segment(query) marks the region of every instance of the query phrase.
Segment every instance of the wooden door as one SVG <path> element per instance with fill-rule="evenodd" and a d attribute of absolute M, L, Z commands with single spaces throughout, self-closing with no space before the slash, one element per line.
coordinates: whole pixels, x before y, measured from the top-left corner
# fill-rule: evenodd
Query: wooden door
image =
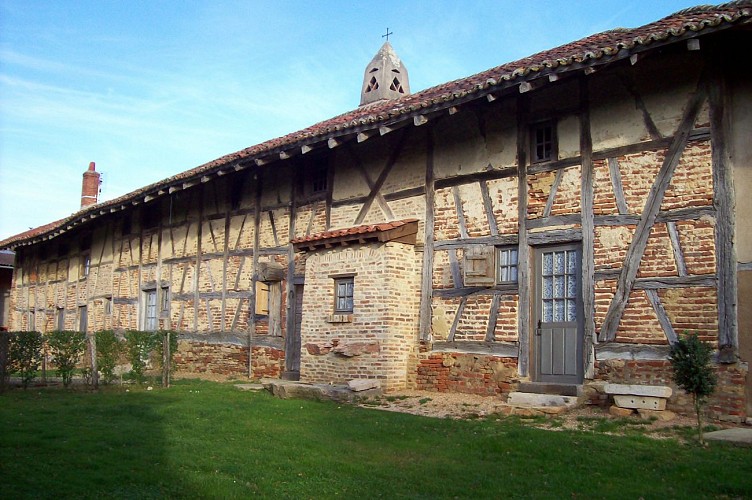
<path fill-rule="evenodd" d="M 536 249 L 535 267 L 536 301 L 534 312 L 534 324 L 535 332 L 533 344 L 535 365 L 535 377 L 537 381 L 546 382 L 580 384 L 583 378 L 582 345 L 583 331 L 581 289 L 581 253 L 579 245 L 564 245 Z"/>
<path fill-rule="evenodd" d="M 303 308 L 303 302 L 304 284 L 294 284 L 294 298 L 292 314 L 293 323 L 291 331 L 288 331 L 285 341 L 285 346 L 286 350 L 285 357 L 285 371 L 282 378 L 289 380 L 299 380 L 300 376 L 301 336 L 301 332 Z"/>

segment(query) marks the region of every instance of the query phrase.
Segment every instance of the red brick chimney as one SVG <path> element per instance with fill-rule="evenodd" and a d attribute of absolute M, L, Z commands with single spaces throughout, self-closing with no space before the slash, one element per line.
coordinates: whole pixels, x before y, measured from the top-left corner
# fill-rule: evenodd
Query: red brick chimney
<path fill-rule="evenodd" d="M 100 173 L 95 171 L 95 162 L 90 162 L 89 166 L 87 171 L 83 173 L 83 177 L 81 199 L 81 208 L 92 205 L 97 203 L 100 180 Z"/>

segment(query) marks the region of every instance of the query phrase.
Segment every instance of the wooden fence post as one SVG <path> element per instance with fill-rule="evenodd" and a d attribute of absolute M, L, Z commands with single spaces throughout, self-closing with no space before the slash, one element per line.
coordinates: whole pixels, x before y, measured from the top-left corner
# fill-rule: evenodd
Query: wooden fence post
<path fill-rule="evenodd" d="M 0 330 L 0 392 L 3 392 L 8 382 L 8 372 L 10 340 L 10 334 L 4 328 Z"/>
<path fill-rule="evenodd" d="M 164 332 L 163 341 L 163 358 L 162 363 L 163 367 L 162 382 L 163 387 L 170 387 L 170 361 L 171 357 L 170 346 L 170 337 L 171 333 L 169 330 Z"/>
<path fill-rule="evenodd" d="M 91 379 L 93 388 L 98 389 L 98 377 L 97 354 L 96 339 L 95 332 L 90 332 L 92 333 L 87 334 L 88 340 L 89 345 L 90 357 Z"/>

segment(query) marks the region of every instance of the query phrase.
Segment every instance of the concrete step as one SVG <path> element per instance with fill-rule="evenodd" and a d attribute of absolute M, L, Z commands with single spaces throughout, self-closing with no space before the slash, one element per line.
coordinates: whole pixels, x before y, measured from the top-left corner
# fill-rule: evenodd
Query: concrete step
<path fill-rule="evenodd" d="M 568 396 L 581 396 L 583 392 L 583 386 L 580 384 L 567 384 L 543 382 L 520 382 L 518 390 L 519 392 Z"/>

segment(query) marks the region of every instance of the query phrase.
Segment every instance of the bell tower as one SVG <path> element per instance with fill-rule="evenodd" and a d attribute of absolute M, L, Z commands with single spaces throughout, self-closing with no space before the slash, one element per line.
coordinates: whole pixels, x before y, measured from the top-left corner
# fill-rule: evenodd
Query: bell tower
<path fill-rule="evenodd" d="M 407 70 L 388 41 L 386 41 L 368 65 L 365 71 L 361 95 L 360 106 L 383 100 L 396 99 L 410 94 L 408 74 Z"/>

